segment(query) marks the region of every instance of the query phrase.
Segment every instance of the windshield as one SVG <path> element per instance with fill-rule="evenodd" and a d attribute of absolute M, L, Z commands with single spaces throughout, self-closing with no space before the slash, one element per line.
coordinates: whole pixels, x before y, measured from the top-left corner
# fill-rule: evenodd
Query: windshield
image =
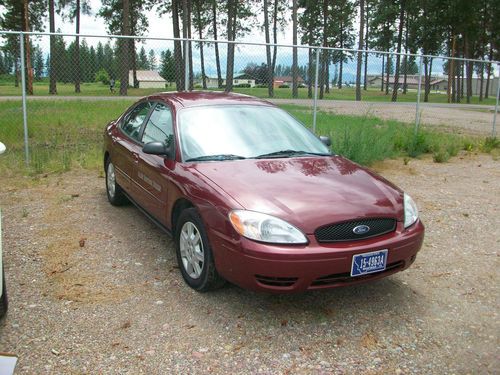
<path fill-rule="evenodd" d="M 279 108 L 273 107 L 245 105 L 207 106 L 183 109 L 179 114 L 180 143 L 184 161 L 195 160 L 221 160 L 263 157 L 285 157 L 311 154 L 330 155 L 328 148 L 315 136 L 300 123 L 287 113 Z"/>

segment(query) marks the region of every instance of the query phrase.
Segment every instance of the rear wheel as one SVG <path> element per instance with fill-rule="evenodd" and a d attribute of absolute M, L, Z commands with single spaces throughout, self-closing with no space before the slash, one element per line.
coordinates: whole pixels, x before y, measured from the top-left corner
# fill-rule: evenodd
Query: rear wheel
<path fill-rule="evenodd" d="M 106 163 L 106 169 L 105 167 L 106 177 L 106 188 L 108 200 L 112 205 L 116 206 L 120 206 L 126 204 L 128 200 L 127 199 L 121 187 L 116 181 L 116 174 L 114 165 L 109 158 Z"/>
<path fill-rule="evenodd" d="M 215 267 L 213 255 L 203 223 L 195 208 L 190 208 L 183 211 L 179 217 L 176 227 L 175 239 L 178 264 L 185 282 L 192 288 L 200 292 L 204 292 L 217 289 L 223 286 L 225 281 L 218 273 Z"/>
<path fill-rule="evenodd" d="M 2 294 L 0 300 L 0 319 L 5 315 L 8 309 L 8 299 L 6 287 L 5 278 L 3 268 L 2 269 Z"/>

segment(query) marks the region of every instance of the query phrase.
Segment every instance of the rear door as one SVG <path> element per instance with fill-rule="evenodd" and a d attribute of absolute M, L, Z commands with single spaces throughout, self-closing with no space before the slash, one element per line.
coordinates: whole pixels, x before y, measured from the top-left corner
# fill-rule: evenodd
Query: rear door
<path fill-rule="evenodd" d="M 137 173 L 138 179 L 138 183 L 141 189 L 141 193 L 138 199 L 138 203 L 163 224 L 166 225 L 166 209 L 171 178 L 171 169 L 174 164 L 174 160 L 168 160 L 162 156 L 145 154 L 141 152 L 139 157 Z M 171 109 L 165 104 L 161 103 L 157 103 L 152 110 L 151 114 L 144 128 L 141 141 L 144 144 L 157 141 L 162 142 L 168 146 L 174 147 L 173 119 Z"/>
<path fill-rule="evenodd" d="M 119 130 L 113 138 L 114 145 L 112 158 L 116 171 L 116 176 L 118 184 L 123 187 L 128 194 L 135 200 L 139 192 L 136 180 L 136 174 L 139 157 L 142 147 L 140 140 L 142 128 L 148 116 L 152 106 L 151 102 L 145 101 L 139 103 L 134 107 L 124 116 L 119 126 Z"/>

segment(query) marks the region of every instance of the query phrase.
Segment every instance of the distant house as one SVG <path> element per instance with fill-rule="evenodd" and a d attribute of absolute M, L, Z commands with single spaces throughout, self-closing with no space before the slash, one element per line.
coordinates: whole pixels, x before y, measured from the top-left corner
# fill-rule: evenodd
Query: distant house
<path fill-rule="evenodd" d="M 440 77 L 436 77 L 432 76 L 430 84 L 431 90 L 436 91 L 446 91 L 448 84 L 447 79 Z M 368 76 L 367 82 L 370 87 L 381 87 L 383 81 L 385 86 L 386 80 L 386 76 Z M 406 89 L 418 89 L 419 79 L 418 75 L 407 75 L 406 80 Z M 404 75 L 400 75 L 398 82 L 400 88 L 403 89 L 404 81 Z M 393 76 L 389 76 L 389 87 L 394 85 L 395 76 L 391 75 Z M 425 83 L 424 81 L 424 77 L 422 77 L 421 86 L 423 88 Z"/>
<path fill-rule="evenodd" d="M 250 84 L 250 88 L 255 86 L 255 78 L 247 74 L 240 74 L 233 77 L 233 86 L 236 86 L 244 84 L 246 85 Z M 206 80 L 207 88 L 218 88 L 218 78 L 216 77 L 208 77 L 207 75 Z M 222 85 L 225 86 L 226 84 L 226 80 L 222 78 Z"/>
<path fill-rule="evenodd" d="M 167 81 L 161 77 L 157 71 L 145 70 L 137 70 L 136 73 L 137 80 L 140 88 L 159 88 L 164 89 L 166 85 Z M 131 69 L 129 72 L 129 86 L 133 86 L 134 82 L 133 77 L 133 72 Z"/>
<path fill-rule="evenodd" d="M 273 82 L 273 86 L 276 88 L 282 85 L 287 85 L 291 87 L 293 83 L 293 77 L 291 76 L 282 76 L 280 77 L 275 77 Z M 299 86 L 304 84 L 304 81 L 302 77 L 298 76 L 298 84 Z"/>

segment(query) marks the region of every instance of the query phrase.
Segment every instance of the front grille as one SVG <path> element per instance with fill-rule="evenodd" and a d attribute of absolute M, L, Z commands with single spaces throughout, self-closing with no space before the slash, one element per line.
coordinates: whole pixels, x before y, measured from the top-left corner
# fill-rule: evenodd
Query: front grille
<path fill-rule="evenodd" d="M 329 275 L 324 276 L 320 277 L 313 281 L 311 285 L 312 287 L 323 286 L 353 282 L 354 281 L 361 280 L 382 275 L 386 273 L 391 272 L 404 266 L 404 261 L 401 261 L 393 263 L 387 265 L 385 270 L 380 272 L 365 275 L 361 276 L 351 277 L 349 272 Z"/>
<path fill-rule="evenodd" d="M 256 280 L 260 283 L 268 286 L 279 287 L 289 287 L 293 286 L 298 279 L 297 277 L 274 277 L 259 275 L 255 275 Z"/>
<path fill-rule="evenodd" d="M 356 221 L 352 221 L 329 225 L 318 228 L 315 232 L 316 240 L 321 243 L 332 242 L 348 241 L 364 239 L 388 233 L 394 231 L 396 227 L 396 220 L 389 218 L 374 218 L 372 219 L 365 219 Z M 360 226 L 366 226 L 370 228 L 367 232 L 360 234 L 356 234 L 353 229 Z"/>

